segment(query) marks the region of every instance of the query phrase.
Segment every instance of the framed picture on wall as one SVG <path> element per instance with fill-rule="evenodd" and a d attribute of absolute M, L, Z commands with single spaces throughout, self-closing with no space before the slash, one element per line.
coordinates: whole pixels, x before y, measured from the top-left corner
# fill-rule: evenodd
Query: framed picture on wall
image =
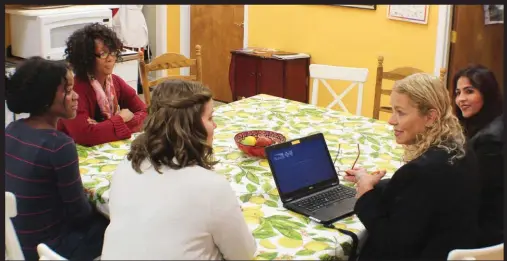
<path fill-rule="evenodd" d="M 503 24 L 504 22 L 504 5 L 484 5 L 485 23 L 485 25 L 498 24 Z"/>
<path fill-rule="evenodd" d="M 336 6 L 340 6 L 349 7 L 358 8 L 365 9 L 376 10 L 376 5 L 334 5 Z"/>
<path fill-rule="evenodd" d="M 427 24 L 428 22 L 429 5 L 389 5 L 387 11 L 387 17 L 390 19 L 422 24 Z"/>

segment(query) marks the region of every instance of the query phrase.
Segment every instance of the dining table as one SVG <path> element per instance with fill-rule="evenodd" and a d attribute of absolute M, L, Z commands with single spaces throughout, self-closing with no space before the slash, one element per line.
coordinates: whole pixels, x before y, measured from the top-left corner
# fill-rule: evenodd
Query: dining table
<path fill-rule="evenodd" d="M 364 242 L 367 235 L 366 229 L 355 214 L 337 221 L 333 224 L 335 229 L 324 226 L 304 216 L 285 209 L 282 204 L 267 160 L 249 156 L 240 151 L 234 140 L 235 134 L 249 130 L 269 130 L 283 134 L 287 140 L 295 139 L 319 132 L 323 133 L 341 183 L 351 187 L 355 185 L 343 180 L 344 170 L 350 169 L 357 158 L 357 166 L 365 167 L 368 171 L 386 170 L 386 178 L 390 177 L 402 164 L 403 148 L 395 143 L 392 128 L 385 122 L 366 117 L 268 95 L 261 94 L 215 107 L 213 119 L 217 125 L 214 133 L 213 152 L 218 164 L 214 166 L 214 171 L 222 175 L 228 180 L 240 203 L 244 217 L 257 243 L 256 260 L 347 260 L 353 248 L 353 238 L 347 233 L 343 233 L 336 229 L 349 231 L 356 235 L 360 242 Z M 126 157 L 131 143 L 140 133 L 135 133 L 130 139 L 112 142 L 91 147 L 77 146 L 81 176 L 87 195 L 101 213 L 109 216 L 109 192 L 112 178 L 119 163 Z"/>

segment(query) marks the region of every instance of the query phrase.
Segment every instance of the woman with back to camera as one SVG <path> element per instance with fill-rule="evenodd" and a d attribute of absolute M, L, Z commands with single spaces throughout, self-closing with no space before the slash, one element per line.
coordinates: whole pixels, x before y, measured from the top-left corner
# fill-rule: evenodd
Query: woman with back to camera
<path fill-rule="evenodd" d="M 92 146 L 104 143 L 130 138 L 131 134 L 139 131 L 147 114 L 146 104 L 137 96 L 136 91 L 117 75 L 113 74 L 113 69 L 123 47 L 122 43 L 113 30 L 104 25 L 96 23 L 75 31 L 68 39 L 65 52 L 67 61 L 71 64 L 75 73 L 75 90 L 79 95 L 79 105 L 76 118 L 69 120 L 61 120 L 57 128 L 72 137 L 76 143 L 87 146 Z"/>
<path fill-rule="evenodd" d="M 404 158 L 407 162 L 395 172 L 391 179 L 379 180 L 385 175 L 385 171 L 369 174 L 363 169 L 348 170 L 345 179 L 356 183 L 358 200 L 355 206 L 355 212 L 368 231 L 368 236 L 359 256 L 359 260 L 403 260 L 416 259 L 427 260 L 438 259 L 445 260 L 451 250 L 459 248 L 472 248 L 476 246 L 478 200 L 479 190 L 476 184 L 477 172 L 475 157 L 464 149 L 465 139 L 459 121 L 453 114 L 453 110 L 448 93 L 437 77 L 420 73 L 409 76 L 402 80 L 395 82 L 391 96 L 391 104 L 393 111 L 388 123 L 393 126 L 396 142 L 405 148 Z"/>
<path fill-rule="evenodd" d="M 210 90 L 199 83 L 174 80 L 161 83 L 154 91 L 149 115 L 146 120 L 143 131 L 133 142 L 128 156 L 118 167 L 113 177 L 109 203 L 111 223 L 106 231 L 102 259 L 119 260 L 123 259 L 206 260 L 249 260 L 253 258 L 256 247 L 253 237 L 246 224 L 236 196 L 226 179 L 213 171 L 212 147 L 213 135 L 216 125 L 213 120 L 213 102 Z"/>
<path fill-rule="evenodd" d="M 479 242 L 480 247 L 492 246 L 503 242 L 504 184 L 504 172 L 502 146 L 503 148 L 503 131 L 504 127 L 502 118 L 503 108 L 502 95 L 497 81 L 493 73 L 485 67 L 480 65 L 472 65 L 457 72 L 453 79 L 455 99 L 455 111 L 458 118 L 464 127 L 465 133 L 468 140 L 468 145 L 475 153 L 478 159 L 479 169 L 482 187 L 479 214 L 479 225 L 480 229 Z"/>
<path fill-rule="evenodd" d="M 37 244 L 44 243 L 65 258 L 89 260 L 100 256 L 104 233 L 109 221 L 93 208 L 85 195 L 79 171 L 77 150 L 74 141 L 64 133 L 56 130 L 57 120 L 62 119 L 71 119 L 75 117 L 78 104 L 78 96 L 73 89 L 73 77 L 72 72 L 65 63 L 45 60 L 39 57 L 27 59 L 6 83 L 6 97 L 8 109 L 15 113 L 28 113 L 30 117 L 12 122 L 5 129 L 5 190 L 14 193 L 17 201 L 17 216 L 13 218 L 13 223 L 26 260 L 39 260 L 36 250 Z"/>

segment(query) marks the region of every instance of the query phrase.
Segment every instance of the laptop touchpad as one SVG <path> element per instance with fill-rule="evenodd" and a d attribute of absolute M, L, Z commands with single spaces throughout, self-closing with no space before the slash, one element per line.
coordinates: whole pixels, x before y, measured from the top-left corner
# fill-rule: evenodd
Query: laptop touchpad
<path fill-rule="evenodd" d="M 316 211 L 315 216 L 319 216 L 322 220 L 329 219 L 333 219 L 337 217 L 340 217 L 344 215 L 351 214 L 349 210 L 353 209 L 356 202 L 356 198 L 346 198 L 348 199 L 341 200 L 329 206 Z"/>

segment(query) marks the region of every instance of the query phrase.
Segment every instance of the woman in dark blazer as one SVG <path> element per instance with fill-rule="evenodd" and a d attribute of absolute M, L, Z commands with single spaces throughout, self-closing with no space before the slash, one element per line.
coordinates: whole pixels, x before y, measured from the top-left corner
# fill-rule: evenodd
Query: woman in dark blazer
<path fill-rule="evenodd" d="M 491 246 L 503 242 L 504 183 L 503 178 L 504 173 L 502 148 L 503 144 L 502 95 L 497 81 L 493 73 L 485 67 L 478 65 L 472 65 L 457 72 L 453 79 L 455 100 L 455 112 L 463 127 L 468 140 L 468 146 L 474 151 L 477 156 L 482 187 L 479 214 L 479 225 L 480 229 L 479 242 L 480 247 Z"/>
<path fill-rule="evenodd" d="M 359 260 L 411 260 L 416 259 L 429 260 L 436 259 L 445 260 L 449 252 L 456 248 L 474 248 L 477 229 L 477 204 L 478 195 L 476 165 L 473 156 L 464 150 L 465 138 L 458 120 L 453 114 L 447 91 L 436 77 L 422 73 L 409 76 L 395 83 L 391 97 L 393 112 L 388 122 L 393 126 L 396 142 L 405 148 L 404 159 L 407 163 L 396 171 L 391 179 L 379 180 L 385 175 L 385 171 L 369 174 L 363 169 L 359 168 L 347 171 L 345 179 L 356 183 L 358 201 L 355 206 L 355 213 L 367 229 L 368 235 L 359 255 Z"/>

